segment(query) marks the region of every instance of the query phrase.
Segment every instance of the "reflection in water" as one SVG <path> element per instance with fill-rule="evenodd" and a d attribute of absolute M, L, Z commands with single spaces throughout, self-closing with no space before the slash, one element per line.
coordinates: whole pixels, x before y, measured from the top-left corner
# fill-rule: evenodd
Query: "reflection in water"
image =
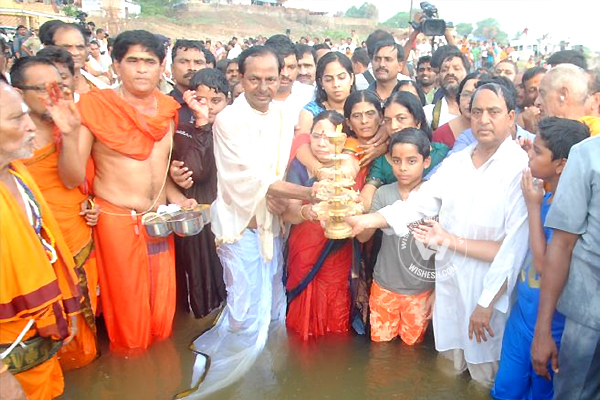
<path fill-rule="evenodd" d="M 490 399 L 488 391 L 470 383 L 467 375 L 453 377 L 441 373 L 436 365 L 437 354 L 434 349 L 432 335 L 429 331 L 423 344 L 412 347 L 405 345 L 398 340 L 388 343 L 371 343 L 365 338 L 352 335 L 333 335 L 306 343 L 293 336 L 270 331 L 267 346 L 249 373 L 237 383 L 207 398 L 211 400 L 281 400 L 306 399 L 383 400 L 396 399 L 475 400 Z M 197 320 L 185 314 L 177 314 L 173 338 L 154 344 L 145 355 L 127 358 L 109 353 L 106 338 L 101 342 L 102 356 L 88 367 L 65 373 L 66 385 L 62 400 L 167 400 L 177 393 L 189 388 L 195 355 L 189 350 L 189 345 L 195 336 L 210 326 L 211 320 Z"/>

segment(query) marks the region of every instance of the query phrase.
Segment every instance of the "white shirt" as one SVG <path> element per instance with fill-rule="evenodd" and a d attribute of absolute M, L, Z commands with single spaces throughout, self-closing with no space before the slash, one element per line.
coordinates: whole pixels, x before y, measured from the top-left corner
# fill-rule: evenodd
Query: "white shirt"
<path fill-rule="evenodd" d="M 273 100 L 273 103 L 286 109 L 287 114 L 294 118 L 295 115 L 295 121 L 298 121 L 300 112 L 304 107 L 307 104 L 315 99 L 315 86 L 304 84 L 296 80 L 293 84 L 291 94 L 283 101 L 279 101 Z"/>
<path fill-rule="evenodd" d="M 364 90 L 368 89 L 369 85 L 369 83 L 366 79 L 362 73 L 360 74 L 356 74 L 355 77 L 355 81 L 356 89 L 359 90 Z M 408 76 L 404 75 L 400 73 L 398 73 L 398 78 L 396 78 L 400 81 L 405 80 L 413 80 Z M 373 71 L 372 64 L 369 64 L 368 69 L 373 76 L 374 79 L 375 77 Z"/>
<path fill-rule="evenodd" d="M 402 236 L 408 232 L 407 225 L 423 218 L 439 215 L 440 225 L 450 233 L 461 238 L 480 240 L 503 241 L 500 249 L 492 263 L 476 260 L 443 248 L 436 253 L 436 301 L 434 306 L 433 319 L 436 350 L 464 349 L 466 361 L 473 364 L 499 361 L 502 338 L 510 307 L 510 297 L 528 248 L 528 236 L 527 211 L 520 187 L 522 171 L 528 164 L 528 156 L 509 136 L 490 159 L 482 166 L 476 169 L 470 159 L 476 143 L 447 158 L 437 172 L 405 201 L 399 201 L 379 211 L 396 234 Z M 496 337 L 489 337 L 487 342 L 477 343 L 475 339 L 469 341 L 468 330 L 470 317 L 476 306 L 488 307 L 506 280 L 508 280 L 507 291 L 496 302 L 490 323 Z"/>
<path fill-rule="evenodd" d="M 268 111 L 263 113 L 252 108 L 246 99 L 245 95 L 241 95 L 218 115 L 213 126 L 215 160 L 217 168 L 217 197 L 211 206 L 212 222 L 212 230 L 216 237 L 217 243 L 234 243 L 238 241 L 253 217 L 256 217 L 259 232 L 260 252 L 265 261 L 270 261 L 273 256 L 273 238 L 280 234 L 279 219 L 267 210 L 266 197 L 269 186 L 276 181 L 283 179 L 290 153 L 295 121 L 287 114 L 286 110 L 272 103 Z"/>
<path fill-rule="evenodd" d="M 242 52 L 242 50 L 241 46 L 238 45 L 240 44 L 236 44 L 228 53 L 227 58 L 230 59 L 234 59 L 238 57 Z"/>
<path fill-rule="evenodd" d="M 444 96 L 442 99 L 442 105 L 441 105 L 439 121 L 436 129 L 458 116 L 453 114 L 449 112 L 449 108 L 448 103 Z M 423 107 L 424 112 L 428 123 L 431 128 L 433 121 L 433 115 L 435 106 L 435 102 L 434 104 L 430 104 Z"/>

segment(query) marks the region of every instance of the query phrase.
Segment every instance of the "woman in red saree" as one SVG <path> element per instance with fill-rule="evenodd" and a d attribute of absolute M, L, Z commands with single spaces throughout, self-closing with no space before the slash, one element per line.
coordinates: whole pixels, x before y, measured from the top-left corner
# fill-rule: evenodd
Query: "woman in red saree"
<path fill-rule="evenodd" d="M 303 340 L 324 335 L 328 333 L 341 333 L 348 332 L 350 327 L 350 300 L 349 281 L 352 262 L 352 239 L 330 240 L 325 237 L 323 229 L 318 221 L 312 221 L 313 214 L 309 205 L 296 202 L 290 208 L 289 212 L 295 215 L 294 221 L 299 223 L 292 227 L 288 241 L 288 253 L 287 258 L 288 274 L 286 288 L 288 295 L 288 305 L 287 326 L 289 330 L 298 334 Z M 344 119 L 340 114 L 334 111 L 326 111 L 315 117 L 310 138 L 310 148 L 313 155 L 325 166 L 331 162 L 329 157 L 334 151 L 333 146 L 327 141 L 327 132 L 335 132 L 337 126 L 343 123 Z M 312 186 L 316 179 L 306 167 L 294 158 L 288 170 L 287 181 L 304 186 Z"/>

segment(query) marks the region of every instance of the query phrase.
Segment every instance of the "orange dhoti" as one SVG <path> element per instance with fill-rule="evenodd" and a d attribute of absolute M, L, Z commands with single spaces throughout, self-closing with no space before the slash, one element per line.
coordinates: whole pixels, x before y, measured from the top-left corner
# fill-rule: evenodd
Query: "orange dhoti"
<path fill-rule="evenodd" d="M 147 236 L 141 221 L 142 215 L 114 205 L 103 199 L 95 198 L 101 212 L 94 235 L 101 293 L 102 308 L 111 344 L 113 350 L 137 349 L 146 350 L 153 340 L 166 338 L 171 335 L 176 303 L 174 241 L 172 236 L 158 239 Z"/>
<path fill-rule="evenodd" d="M 72 342 L 61 350 L 59 355 L 60 363 L 65 370 L 69 370 L 82 367 L 90 363 L 98 356 L 96 335 L 95 314 L 97 307 L 97 288 L 98 282 L 97 271 L 92 239 L 92 228 L 86 224 L 84 217 L 80 215 L 81 205 L 89 197 L 78 188 L 72 189 L 66 188 L 60 178 L 58 170 L 58 154 L 56 143 L 51 143 L 35 151 L 33 157 L 23 161 L 41 191 L 60 227 L 66 243 L 73 257 L 77 274 L 79 278 L 79 287 L 82 295 L 81 314 L 77 316 L 78 320 L 78 333 Z"/>

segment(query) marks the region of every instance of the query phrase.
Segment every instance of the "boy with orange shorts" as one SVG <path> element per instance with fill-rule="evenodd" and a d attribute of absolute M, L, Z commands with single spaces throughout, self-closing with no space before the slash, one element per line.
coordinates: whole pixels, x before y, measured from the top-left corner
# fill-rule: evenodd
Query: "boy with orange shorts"
<path fill-rule="evenodd" d="M 433 293 L 435 278 L 434 251 L 427 248 L 419 242 L 410 233 L 403 237 L 384 234 L 374 271 L 374 277 L 369 300 L 370 311 L 371 339 L 376 342 L 390 341 L 399 336 L 407 345 L 413 345 L 422 341 L 431 316 Z M 417 128 L 406 128 L 394 135 L 390 142 L 388 156 L 397 182 L 382 186 L 376 192 L 372 201 L 371 212 L 376 212 L 382 208 L 399 200 L 405 201 L 412 191 L 417 191 L 423 180 L 423 172 L 430 164 L 430 143 L 425 133 Z M 358 240 L 364 242 L 370 239 L 376 230 L 370 229 L 358 234 Z"/>

